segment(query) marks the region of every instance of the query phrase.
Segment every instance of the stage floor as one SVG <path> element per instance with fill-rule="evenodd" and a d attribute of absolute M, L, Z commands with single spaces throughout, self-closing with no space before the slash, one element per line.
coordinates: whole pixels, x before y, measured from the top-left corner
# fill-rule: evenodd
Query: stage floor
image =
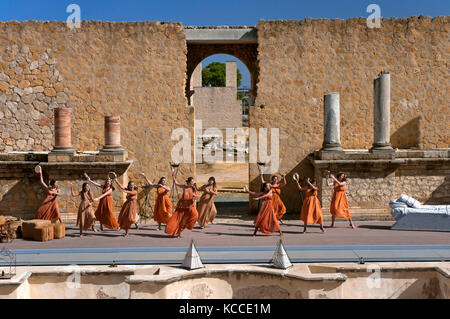
<path fill-rule="evenodd" d="M 158 231 L 156 225 L 141 225 L 139 230 L 132 229 L 128 237 L 123 238 L 123 231 L 107 230 L 98 233 L 88 232 L 82 238 L 78 238 L 79 230 L 73 225 L 67 225 L 66 238 L 44 242 L 40 242 L 18 239 L 8 244 L 1 244 L 0 248 L 6 248 L 17 254 L 17 265 L 94 264 L 134 264 L 181 263 L 191 240 L 194 240 L 204 263 L 248 263 L 269 262 L 280 237 L 275 233 L 269 236 L 259 235 L 252 237 L 253 227 L 250 221 L 233 222 L 217 220 L 216 224 L 208 225 L 203 231 L 197 227 L 191 231 L 187 230 L 182 233 L 182 238 L 170 238 L 162 231 Z M 362 257 L 364 261 L 450 261 L 450 234 L 446 232 L 412 231 L 400 231 L 390 230 L 391 222 L 356 222 L 357 228 L 351 230 L 346 222 L 337 222 L 335 228 L 328 229 L 323 234 L 316 225 L 311 226 L 305 234 L 299 233 L 302 229 L 300 221 L 288 221 L 282 226 L 283 242 L 290 257 L 293 262 L 360 262 Z"/>

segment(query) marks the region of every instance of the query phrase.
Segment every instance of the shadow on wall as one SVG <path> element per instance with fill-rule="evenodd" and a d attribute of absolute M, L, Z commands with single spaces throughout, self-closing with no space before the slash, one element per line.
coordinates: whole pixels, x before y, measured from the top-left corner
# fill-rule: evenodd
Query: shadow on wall
<path fill-rule="evenodd" d="M 446 175 L 444 182 L 432 192 L 430 198 L 423 204 L 428 205 L 441 205 L 450 204 L 450 177 Z"/>
<path fill-rule="evenodd" d="M 421 125 L 422 117 L 418 116 L 405 124 L 398 129 L 396 131 L 391 137 L 391 145 L 395 148 L 400 148 L 404 149 L 413 148 L 418 148 L 420 145 Z"/>
<path fill-rule="evenodd" d="M 306 178 L 314 178 L 314 168 L 308 158 L 309 153 L 304 159 L 288 172 L 282 169 L 281 172 L 285 172 L 287 185 L 281 189 L 281 198 L 286 207 L 287 214 L 300 214 L 302 203 L 302 198 L 304 197 L 304 193 L 301 195 L 293 178 L 294 173 L 298 173 L 302 181 L 306 180 Z M 250 190 L 255 191 L 260 191 L 261 187 L 261 182 L 259 176 L 250 181 Z M 250 200 L 250 213 L 256 215 L 258 212 L 258 201 Z M 272 175 L 264 175 L 265 182 L 270 182 Z M 300 185 L 304 186 L 304 182 Z M 279 173 L 277 174 L 280 179 Z M 256 165 L 255 163 L 250 165 Z"/>
<path fill-rule="evenodd" d="M 40 184 L 38 178 L 33 177 L 31 178 L 25 177 L 19 180 L 16 180 L 14 185 L 2 196 L 0 203 L 0 215 L 13 216 L 24 219 L 33 219 L 40 205 L 46 196 L 44 188 Z"/>

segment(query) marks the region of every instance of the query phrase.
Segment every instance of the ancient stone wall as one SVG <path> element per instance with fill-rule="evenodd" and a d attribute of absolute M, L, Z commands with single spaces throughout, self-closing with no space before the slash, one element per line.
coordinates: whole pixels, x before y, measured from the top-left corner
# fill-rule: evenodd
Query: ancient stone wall
<path fill-rule="evenodd" d="M 323 95 L 332 92 L 340 92 L 341 134 L 342 147 L 348 149 L 369 149 L 373 142 L 373 80 L 382 69 L 391 72 L 391 142 L 394 148 L 448 148 L 450 144 L 448 90 L 448 73 L 450 57 L 449 28 L 450 17 L 426 18 L 422 16 L 402 19 L 382 19 L 382 28 L 368 29 L 365 19 L 333 20 L 324 19 L 295 21 L 260 21 L 258 25 L 258 52 L 259 74 L 257 86 L 258 93 L 254 108 L 250 110 L 250 127 L 280 127 L 280 155 L 283 160 L 280 171 L 287 173 L 299 172 L 303 176 L 313 176 L 314 172 L 306 156 L 314 150 L 321 148 L 323 140 Z M 289 186 L 283 190 L 282 197 L 289 211 L 298 211 L 299 195 L 294 183 L 290 182 Z M 251 165 L 250 179 L 254 188 L 258 188 L 256 165 Z"/>
<path fill-rule="evenodd" d="M 186 46 L 185 35 L 181 24 L 157 22 L 119 23 L 83 21 L 80 29 L 69 29 L 64 22 L 1 22 L 0 28 L 0 152 L 52 150 L 53 141 L 53 108 L 61 106 L 73 107 L 72 142 L 76 150 L 100 150 L 104 143 L 104 115 L 117 115 L 121 117 L 121 142 L 133 163 L 128 174 L 130 179 L 138 179 L 137 173 L 144 172 L 153 180 L 170 173 L 171 132 L 174 127 L 193 127 L 193 112 L 188 108 L 185 95 L 186 73 Z M 184 173 L 191 175 L 194 168 L 187 164 L 183 168 Z"/>

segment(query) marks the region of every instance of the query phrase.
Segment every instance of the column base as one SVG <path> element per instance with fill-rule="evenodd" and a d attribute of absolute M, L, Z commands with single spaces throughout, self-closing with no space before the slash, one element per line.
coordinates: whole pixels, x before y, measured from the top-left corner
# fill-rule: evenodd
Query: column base
<path fill-rule="evenodd" d="M 49 155 L 64 156 L 66 156 L 75 155 L 76 151 L 75 150 L 72 146 L 67 147 L 59 146 L 55 146 L 49 153 Z"/>
<path fill-rule="evenodd" d="M 368 151 L 371 153 L 377 156 L 378 158 L 383 159 L 387 158 L 388 159 L 394 159 L 395 157 L 395 151 L 390 144 L 374 144 L 370 150 Z"/>
<path fill-rule="evenodd" d="M 340 151 L 344 152 L 343 151 L 342 147 L 340 143 L 329 143 L 325 144 L 325 142 L 320 150 L 321 151 L 326 151 L 324 152 L 331 151 L 333 152 Z"/>
<path fill-rule="evenodd" d="M 340 146 L 323 148 L 318 151 L 316 151 L 316 156 L 319 156 L 317 157 L 324 160 L 331 159 L 335 159 L 340 158 L 345 152 L 343 148 L 339 145 Z"/>
<path fill-rule="evenodd" d="M 117 155 L 122 154 L 126 151 L 125 150 L 122 146 L 110 146 L 106 145 L 98 152 L 101 154 Z"/>

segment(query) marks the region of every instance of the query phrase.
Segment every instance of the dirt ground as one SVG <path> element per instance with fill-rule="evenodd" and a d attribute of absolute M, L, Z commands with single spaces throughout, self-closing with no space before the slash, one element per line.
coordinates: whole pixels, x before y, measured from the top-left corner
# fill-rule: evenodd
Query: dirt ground
<path fill-rule="evenodd" d="M 214 176 L 219 189 L 222 189 L 224 187 L 236 187 L 243 188 L 246 184 L 248 187 L 249 181 L 249 177 L 248 172 L 249 168 L 248 163 L 231 163 L 221 162 L 210 165 L 208 164 L 196 164 L 197 181 L 197 185 L 201 185 L 208 182 L 209 177 Z M 248 197 L 248 194 L 224 193 L 219 196 L 232 197 Z"/>

